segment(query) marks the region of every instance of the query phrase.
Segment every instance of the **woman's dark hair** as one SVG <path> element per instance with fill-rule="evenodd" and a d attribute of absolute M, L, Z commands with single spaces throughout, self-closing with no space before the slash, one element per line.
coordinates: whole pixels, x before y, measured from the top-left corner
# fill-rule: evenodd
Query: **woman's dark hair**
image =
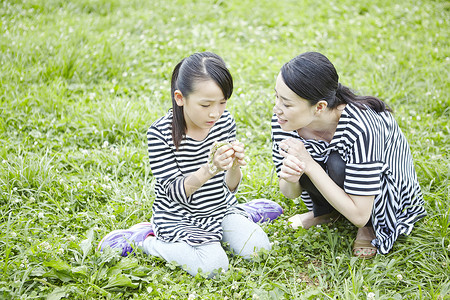
<path fill-rule="evenodd" d="M 313 105 L 322 100 L 327 102 L 329 108 L 334 108 L 343 103 L 347 104 L 351 103 L 362 109 L 368 109 L 363 104 L 378 112 L 391 111 L 390 107 L 381 100 L 372 96 L 360 96 L 355 94 L 347 87 L 339 83 L 339 77 L 333 64 L 322 54 L 315 52 L 307 52 L 297 56 L 285 64 L 281 69 L 281 76 L 286 85 L 299 96 L 310 102 Z"/>
<path fill-rule="evenodd" d="M 172 137 L 177 150 L 182 140 L 185 136 L 186 130 L 186 124 L 183 112 L 183 106 L 178 106 L 175 100 L 174 92 L 178 90 L 182 93 L 184 97 L 188 97 L 195 89 L 195 83 L 203 81 L 213 80 L 219 86 L 223 93 L 225 99 L 229 99 L 233 91 L 233 79 L 222 58 L 214 53 L 208 52 L 203 52 L 199 53 L 195 53 L 190 56 L 185 58 L 179 62 L 173 70 L 171 82 L 171 92 L 173 112 L 172 131 Z"/>

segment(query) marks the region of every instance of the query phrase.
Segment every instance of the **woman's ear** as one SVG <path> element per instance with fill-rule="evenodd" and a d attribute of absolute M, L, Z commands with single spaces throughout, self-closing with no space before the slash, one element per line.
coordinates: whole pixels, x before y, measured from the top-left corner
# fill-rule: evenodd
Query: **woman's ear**
<path fill-rule="evenodd" d="M 327 109 L 328 103 L 324 100 L 322 100 L 317 103 L 316 104 L 316 113 L 320 113 L 324 111 L 325 111 L 326 107 Z"/>
<path fill-rule="evenodd" d="M 181 92 L 182 91 L 176 90 L 174 92 L 174 98 L 178 106 L 183 106 L 184 104 L 184 98 Z"/>

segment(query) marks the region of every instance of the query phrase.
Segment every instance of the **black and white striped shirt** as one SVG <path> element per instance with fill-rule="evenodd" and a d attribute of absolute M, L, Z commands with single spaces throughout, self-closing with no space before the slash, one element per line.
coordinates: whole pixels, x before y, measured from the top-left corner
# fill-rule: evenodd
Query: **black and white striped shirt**
<path fill-rule="evenodd" d="M 375 196 L 371 219 L 376 235 L 374 243 L 382 254 L 388 253 L 399 234 L 409 234 L 413 227 L 414 223 L 426 215 L 423 205 L 424 202 L 413 163 L 412 156 L 406 139 L 392 115 L 388 112 L 379 113 L 369 108 L 362 110 L 349 103 L 343 111 L 334 136 L 329 145 L 326 141 L 306 140 L 300 137 L 296 131 L 288 132 L 282 130 L 275 115 L 272 118 L 272 137 L 273 147 L 272 156 L 277 172 L 280 172 L 283 158 L 279 153 L 279 143 L 286 138 L 292 137 L 301 139 L 313 159 L 317 161 L 326 162 L 331 151 L 337 151 L 346 164 L 344 187 L 346 193 L 352 195 L 371 195 Z M 308 209 L 312 211 L 312 202 L 307 192 L 303 191 L 301 197 Z"/>
<path fill-rule="evenodd" d="M 220 172 L 208 181 L 188 198 L 184 188 L 184 179 L 190 174 L 198 170 L 203 164 L 207 163 L 210 149 L 215 141 L 225 141 L 230 142 L 236 139 L 236 127 L 235 122 L 229 112 L 225 111 L 221 117 L 211 129 L 207 137 L 201 141 L 194 140 L 188 136 L 182 140 L 177 152 L 172 139 L 172 109 L 167 114 L 153 123 L 147 133 L 149 159 L 151 168 L 156 181 L 155 186 L 155 198 L 152 208 L 152 222 L 156 236 L 164 242 L 176 242 L 183 241 L 193 246 L 211 242 L 221 241 L 223 232 L 221 226 L 222 221 L 225 215 L 235 213 L 246 215 L 244 211 L 236 207 L 237 202 L 236 198 L 226 185 L 224 172 Z"/>

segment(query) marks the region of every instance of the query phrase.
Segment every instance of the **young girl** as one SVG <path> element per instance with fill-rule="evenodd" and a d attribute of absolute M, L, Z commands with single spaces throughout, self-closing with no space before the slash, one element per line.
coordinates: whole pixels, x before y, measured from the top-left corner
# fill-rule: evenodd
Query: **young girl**
<path fill-rule="evenodd" d="M 152 124 L 147 133 L 149 159 L 155 181 L 155 198 L 152 209 L 152 223 L 139 223 L 127 230 L 116 230 L 104 237 L 97 248 L 102 249 L 107 246 L 122 250 L 123 257 L 132 251 L 132 244 L 137 245 L 144 253 L 160 257 L 170 262 L 174 261 L 194 277 L 200 270 L 212 276 L 220 269 L 226 271 L 228 267 L 228 258 L 220 242 L 227 242 L 234 253 L 249 259 L 260 249 L 271 250 L 267 235 L 256 222 L 276 219 L 282 212 L 281 206 L 269 200 L 256 200 L 238 206 L 235 194 L 242 177 L 240 167 L 245 165 L 244 145 L 236 140 L 236 127 L 234 119 L 225 108 L 233 90 L 232 78 L 222 59 L 214 53 L 205 52 L 194 54 L 182 60 L 174 69 L 171 82 L 172 110 Z"/>
<path fill-rule="evenodd" d="M 359 228 L 353 248 L 353 255 L 365 258 L 373 257 L 377 252 L 384 254 L 390 251 L 399 234 L 409 234 L 415 222 L 425 216 L 424 203 L 408 144 L 389 109 L 382 101 L 374 97 L 356 95 L 338 81 L 338 75 L 332 63 L 322 54 L 314 52 L 307 52 L 296 57 L 284 65 L 276 81 L 276 101 L 273 111 L 272 125 L 273 159 L 276 166 L 281 191 L 287 198 L 295 198 L 301 195 L 310 212 L 294 216 L 289 219 L 294 228 L 301 227 L 307 228 L 327 222 L 341 214 Z"/>

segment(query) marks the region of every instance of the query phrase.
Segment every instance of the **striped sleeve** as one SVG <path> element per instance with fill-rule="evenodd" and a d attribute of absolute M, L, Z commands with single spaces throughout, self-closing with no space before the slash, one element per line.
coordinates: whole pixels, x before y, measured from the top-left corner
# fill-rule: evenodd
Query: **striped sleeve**
<path fill-rule="evenodd" d="M 176 161 L 174 152 L 166 141 L 165 136 L 156 126 L 151 126 L 148 131 L 147 136 L 149 160 L 152 171 L 155 178 L 158 182 L 160 187 L 164 190 L 164 194 L 169 195 L 173 199 L 181 203 L 188 203 L 189 199 L 186 195 L 184 184 L 185 177 L 182 174 Z"/>
<path fill-rule="evenodd" d="M 377 195 L 381 193 L 381 180 L 384 164 L 382 159 L 383 155 L 383 148 L 384 140 L 380 132 L 384 131 L 377 118 L 373 117 L 374 112 L 370 111 L 363 111 L 355 109 L 352 113 L 353 117 L 346 125 L 345 134 L 350 137 L 347 141 L 351 141 L 349 154 L 346 166 L 345 174 L 344 189 L 347 194 L 353 195 L 368 196 Z"/>
<path fill-rule="evenodd" d="M 273 162 L 275 166 L 277 174 L 281 173 L 280 172 L 284 157 L 280 154 L 280 150 L 279 143 L 282 141 L 291 137 L 300 138 L 297 133 L 293 131 L 289 132 L 282 130 L 281 126 L 277 122 L 277 118 L 273 114 L 271 122 L 271 128 L 272 150 L 272 156 Z"/>
<path fill-rule="evenodd" d="M 381 191 L 381 176 L 383 164 L 380 162 L 367 162 L 369 163 L 349 164 L 346 165 L 344 187 L 345 193 L 352 195 L 359 195 L 363 196 L 378 195 Z"/>

